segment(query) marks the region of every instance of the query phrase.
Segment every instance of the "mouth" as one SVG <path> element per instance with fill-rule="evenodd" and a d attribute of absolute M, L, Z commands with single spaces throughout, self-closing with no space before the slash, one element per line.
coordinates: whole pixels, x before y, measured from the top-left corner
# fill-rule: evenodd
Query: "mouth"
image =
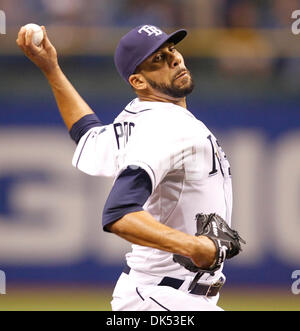
<path fill-rule="evenodd" d="M 183 70 L 178 74 L 176 75 L 174 80 L 178 80 L 176 79 L 181 78 L 188 75 L 188 74 L 187 70 Z"/>

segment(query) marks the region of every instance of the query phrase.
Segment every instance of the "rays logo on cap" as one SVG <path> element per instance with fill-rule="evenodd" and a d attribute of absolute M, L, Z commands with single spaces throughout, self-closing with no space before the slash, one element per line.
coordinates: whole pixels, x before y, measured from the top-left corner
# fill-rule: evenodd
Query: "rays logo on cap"
<path fill-rule="evenodd" d="M 138 31 L 139 34 L 140 32 L 140 35 L 143 31 L 144 32 L 148 34 L 148 38 L 149 37 L 154 34 L 156 36 L 158 36 L 162 34 L 162 31 L 156 27 L 154 26 L 149 25 L 145 25 L 141 27 Z"/>

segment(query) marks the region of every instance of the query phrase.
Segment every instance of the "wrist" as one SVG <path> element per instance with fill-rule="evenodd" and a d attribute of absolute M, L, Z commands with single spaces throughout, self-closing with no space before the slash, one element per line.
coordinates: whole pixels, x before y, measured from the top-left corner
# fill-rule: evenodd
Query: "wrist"
<path fill-rule="evenodd" d="M 193 256 L 197 256 L 197 260 L 200 262 L 201 260 L 201 267 L 208 268 L 215 264 L 217 251 L 215 243 L 209 237 L 202 235 L 200 236 L 193 237 L 196 239 L 196 248 L 195 255 Z"/>
<path fill-rule="evenodd" d="M 44 69 L 42 69 L 43 74 L 45 75 L 49 82 L 50 82 L 60 76 L 62 72 L 60 67 L 58 63 L 48 68 Z"/>
<path fill-rule="evenodd" d="M 203 248 L 205 252 L 206 257 L 207 255 L 208 260 L 211 260 L 212 262 L 213 263 L 216 257 L 217 250 L 216 245 L 212 239 L 207 236 L 203 235 L 202 235 L 197 238 L 201 239 L 201 241 L 203 245 Z"/>

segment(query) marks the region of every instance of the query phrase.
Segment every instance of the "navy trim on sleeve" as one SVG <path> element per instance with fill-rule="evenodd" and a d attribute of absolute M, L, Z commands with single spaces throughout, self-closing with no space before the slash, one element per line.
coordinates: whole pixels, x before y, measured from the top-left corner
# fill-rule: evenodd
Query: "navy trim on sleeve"
<path fill-rule="evenodd" d="M 75 142 L 77 145 L 83 135 L 89 130 L 94 127 L 104 126 L 103 125 L 99 119 L 96 114 L 89 114 L 84 116 L 76 122 L 73 125 L 69 133 L 71 137 Z"/>
<path fill-rule="evenodd" d="M 133 166 L 129 166 L 122 172 L 116 180 L 105 204 L 102 217 L 103 230 L 109 232 L 106 226 L 111 223 L 121 218 L 127 214 L 132 212 L 143 211 L 143 206 L 151 194 L 152 190 L 152 184 L 151 179 L 146 171 L 139 167 Z"/>

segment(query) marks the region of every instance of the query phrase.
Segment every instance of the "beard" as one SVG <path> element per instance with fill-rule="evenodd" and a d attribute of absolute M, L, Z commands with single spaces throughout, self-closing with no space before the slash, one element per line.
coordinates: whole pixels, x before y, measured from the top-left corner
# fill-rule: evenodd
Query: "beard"
<path fill-rule="evenodd" d="M 176 76 L 172 79 L 171 83 L 168 85 L 164 83 L 158 83 L 147 78 L 148 79 L 146 79 L 152 88 L 164 94 L 174 98 L 182 98 L 188 95 L 193 91 L 194 87 L 194 83 L 190 72 L 187 69 L 188 75 L 189 73 L 190 80 L 188 85 L 184 87 L 179 87 L 175 85 Z"/>

